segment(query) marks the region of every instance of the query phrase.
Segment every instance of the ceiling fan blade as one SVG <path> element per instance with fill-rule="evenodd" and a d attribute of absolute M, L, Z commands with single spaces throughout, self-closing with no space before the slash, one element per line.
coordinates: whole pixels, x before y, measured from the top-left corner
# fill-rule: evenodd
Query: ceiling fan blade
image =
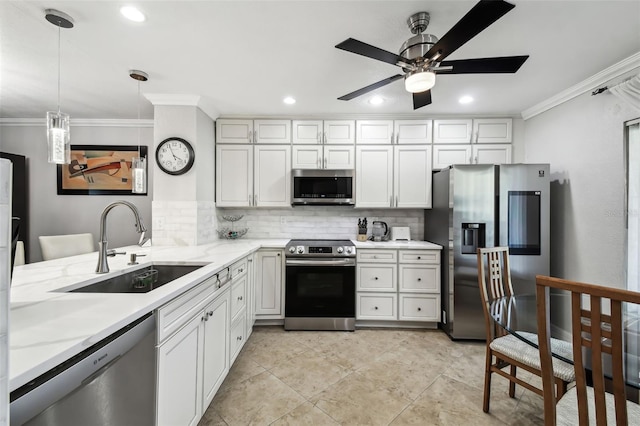
<path fill-rule="evenodd" d="M 414 110 L 418 109 L 424 106 L 431 104 L 432 101 L 431 96 L 431 90 L 428 90 L 423 92 L 417 93 L 413 93 L 413 98 Z"/>
<path fill-rule="evenodd" d="M 436 43 L 423 57 L 430 59 L 442 60 L 492 24 L 516 6 L 504 1 L 488 0 L 481 0 Z"/>
<path fill-rule="evenodd" d="M 336 48 L 367 57 L 388 63 L 393 65 L 404 64 L 409 64 L 410 60 L 391 52 L 387 51 L 357 40 L 350 38 L 335 46 Z"/>
<path fill-rule="evenodd" d="M 338 98 L 340 100 L 350 100 L 356 97 L 360 96 L 364 94 L 391 83 L 399 79 L 403 78 L 403 75 L 398 74 L 393 76 L 377 82 L 355 91 L 347 94 Z"/>
<path fill-rule="evenodd" d="M 439 66 L 446 67 L 451 67 L 451 69 L 438 70 L 438 68 L 432 69 L 438 74 L 472 74 L 495 73 L 516 73 L 528 58 L 528 54 L 523 56 L 498 57 L 488 58 L 481 58 L 460 60 L 446 61 L 441 62 Z"/>

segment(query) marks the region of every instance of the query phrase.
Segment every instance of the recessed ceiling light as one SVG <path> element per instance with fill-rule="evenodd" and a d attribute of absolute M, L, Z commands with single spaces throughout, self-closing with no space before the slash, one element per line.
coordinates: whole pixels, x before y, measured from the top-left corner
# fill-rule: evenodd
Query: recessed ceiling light
<path fill-rule="evenodd" d="M 370 98 L 368 102 L 373 105 L 379 105 L 383 103 L 384 101 L 385 100 L 381 97 L 379 96 L 372 96 L 374 97 Z"/>
<path fill-rule="evenodd" d="M 144 22 L 146 19 L 145 15 L 139 10 L 136 8 L 132 6 L 123 6 L 120 10 L 121 14 L 127 18 L 128 19 L 135 22 Z"/>
<path fill-rule="evenodd" d="M 473 102 L 474 99 L 470 96 L 463 96 L 459 99 L 459 103 L 462 104 L 468 104 L 472 102 Z"/>
<path fill-rule="evenodd" d="M 296 100 L 292 97 L 285 97 L 283 100 L 284 103 L 290 105 L 295 104 L 296 102 Z"/>

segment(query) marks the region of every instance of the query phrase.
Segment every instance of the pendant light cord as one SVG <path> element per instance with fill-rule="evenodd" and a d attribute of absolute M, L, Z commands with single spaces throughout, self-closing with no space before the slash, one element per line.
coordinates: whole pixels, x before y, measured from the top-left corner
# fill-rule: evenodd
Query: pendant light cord
<path fill-rule="evenodd" d="M 61 58 L 61 27 L 62 26 L 58 25 L 58 75 L 57 96 L 58 114 L 60 114 L 60 86 Z"/>

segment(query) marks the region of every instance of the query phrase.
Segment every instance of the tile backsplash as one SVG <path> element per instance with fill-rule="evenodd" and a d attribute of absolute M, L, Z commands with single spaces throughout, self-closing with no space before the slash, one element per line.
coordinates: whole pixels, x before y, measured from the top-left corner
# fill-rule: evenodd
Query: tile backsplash
<path fill-rule="evenodd" d="M 244 215 L 242 219 L 235 223 L 235 229 L 249 228 L 245 238 L 286 238 L 317 239 L 321 238 L 336 239 L 356 239 L 358 227 L 358 219 L 366 217 L 368 222 L 368 234 L 371 235 L 371 227 L 374 220 L 385 221 L 390 226 L 410 226 L 412 240 L 422 240 L 424 228 L 424 209 L 356 209 L 352 207 L 334 206 L 299 206 L 293 208 L 265 209 L 217 208 L 217 222 L 219 227 L 226 227 L 231 225 L 222 216 L 233 216 Z"/>

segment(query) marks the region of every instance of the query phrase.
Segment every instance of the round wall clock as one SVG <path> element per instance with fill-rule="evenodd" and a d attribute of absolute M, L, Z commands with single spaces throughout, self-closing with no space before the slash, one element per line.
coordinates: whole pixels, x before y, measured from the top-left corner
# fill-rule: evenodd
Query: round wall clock
<path fill-rule="evenodd" d="M 194 149 L 189 142 L 181 138 L 175 137 L 171 137 L 161 141 L 156 150 L 156 161 L 161 170 L 166 173 L 172 175 L 180 175 L 185 173 L 190 170 L 193 165 L 195 157 Z"/>

